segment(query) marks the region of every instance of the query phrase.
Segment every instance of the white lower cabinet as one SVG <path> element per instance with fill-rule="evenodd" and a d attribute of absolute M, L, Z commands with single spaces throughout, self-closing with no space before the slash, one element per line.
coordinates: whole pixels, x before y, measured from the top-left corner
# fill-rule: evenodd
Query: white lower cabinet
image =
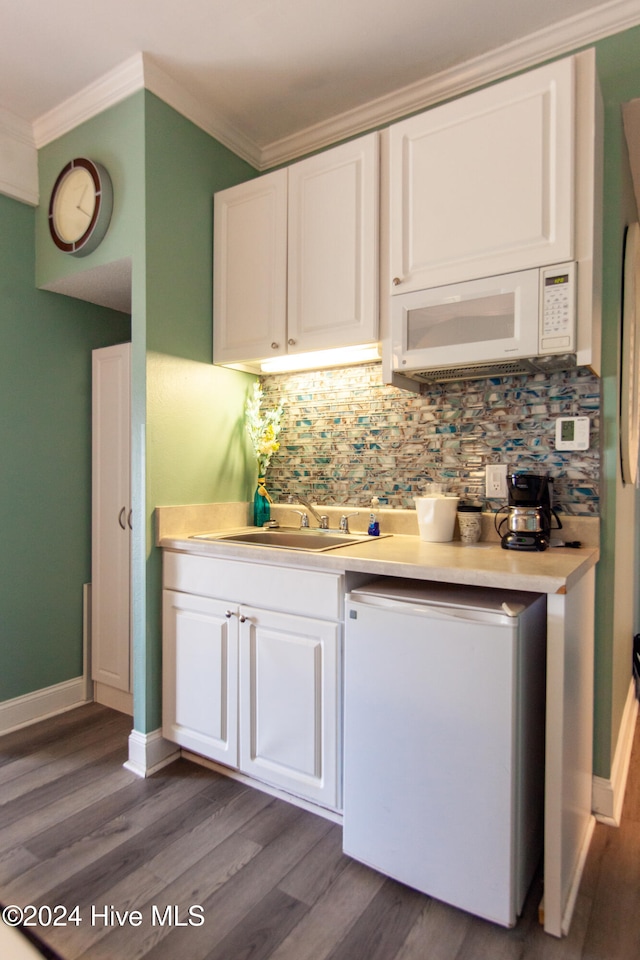
<path fill-rule="evenodd" d="M 168 739 L 216 761 L 236 766 L 238 754 L 237 692 L 238 653 L 237 618 L 228 617 L 229 607 L 220 600 L 165 590 L 163 598 L 163 735 Z"/>
<path fill-rule="evenodd" d="M 241 608 L 240 625 L 240 711 L 239 766 L 245 772 L 295 794 L 335 808 L 338 800 L 338 657 L 341 627 L 335 623 L 251 608 Z"/>
<path fill-rule="evenodd" d="M 179 745 L 293 795 L 335 810 L 341 808 L 340 748 L 341 738 L 341 623 L 343 584 L 340 576 L 280 568 L 276 569 L 210 559 L 168 555 L 165 559 L 165 587 L 163 597 L 163 736 Z M 265 579 L 270 580 L 271 601 L 279 610 L 238 602 L 238 592 L 232 600 L 183 592 L 191 584 L 208 592 L 242 583 L 242 594 L 251 600 L 252 583 L 257 594 L 264 592 Z M 302 597 L 313 598 L 309 617 L 296 611 Z M 281 612 L 286 605 L 292 612 Z"/>

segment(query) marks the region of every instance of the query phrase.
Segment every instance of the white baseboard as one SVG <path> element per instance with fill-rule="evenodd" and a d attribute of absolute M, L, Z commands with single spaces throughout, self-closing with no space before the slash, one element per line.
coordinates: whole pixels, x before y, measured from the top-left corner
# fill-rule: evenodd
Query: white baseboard
<path fill-rule="evenodd" d="M 133 717 L 133 697 L 132 693 L 116 689 L 95 681 L 93 684 L 93 698 L 95 702 Z"/>
<path fill-rule="evenodd" d="M 175 744 L 163 738 L 161 730 L 159 729 L 146 734 L 133 730 L 129 737 L 129 758 L 124 767 L 138 776 L 143 778 L 151 775 L 180 757 L 181 753 L 180 748 Z"/>
<path fill-rule="evenodd" d="M 78 677 L 67 681 L 0 703 L 0 734 L 4 734 L 56 715 L 87 703 L 85 677 Z"/>
<path fill-rule="evenodd" d="M 639 705 L 635 695 L 635 685 L 632 679 L 630 685 L 619 732 L 610 779 L 593 776 L 592 795 L 592 809 L 598 821 L 616 826 L 620 825 L 623 803 Z"/>
<path fill-rule="evenodd" d="M 569 887 L 569 891 L 566 900 L 563 914 L 561 927 L 563 936 L 568 935 L 576 903 L 581 881 L 587 858 L 596 822 L 596 818 L 591 815 L 587 825 L 575 870 Z"/>

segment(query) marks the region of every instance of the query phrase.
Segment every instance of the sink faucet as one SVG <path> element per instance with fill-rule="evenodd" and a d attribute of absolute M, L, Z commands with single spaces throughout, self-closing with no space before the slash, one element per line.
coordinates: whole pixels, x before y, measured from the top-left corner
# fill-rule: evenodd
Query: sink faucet
<path fill-rule="evenodd" d="M 348 522 L 351 517 L 359 515 L 359 510 L 350 514 L 342 515 L 340 519 L 340 531 L 344 533 L 350 533 L 349 526 Z"/>
<path fill-rule="evenodd" d="M 320 529 L 328 529 L 328 517 L 325 515 L 320 515 L 309 501 L 297 493 L 295 494 L 289 494 L 288 499 L 288 503 L 298 502 L 305 506 L 312 514 L 318 522 Z"/>

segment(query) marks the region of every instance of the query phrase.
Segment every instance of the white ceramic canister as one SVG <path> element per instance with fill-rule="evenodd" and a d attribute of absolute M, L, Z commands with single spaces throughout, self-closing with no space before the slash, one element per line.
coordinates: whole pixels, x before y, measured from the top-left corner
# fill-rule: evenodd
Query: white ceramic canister
<path fill-rule="evenodd" d="M 473 544 L 480 540 L 482 529 L 482 510 L 481 506 L 473 504 L 459 504 L 457 510 L 457 514 L 460 532 L 460 539 L 463 544 Z"/>
<path fill-rule="evenodd" d="M 459 497 L 440 494 L 414 498 L 417 514 L 420 537 L 423 541 L 432 542 L 445 542 L 452 541 Z"/>

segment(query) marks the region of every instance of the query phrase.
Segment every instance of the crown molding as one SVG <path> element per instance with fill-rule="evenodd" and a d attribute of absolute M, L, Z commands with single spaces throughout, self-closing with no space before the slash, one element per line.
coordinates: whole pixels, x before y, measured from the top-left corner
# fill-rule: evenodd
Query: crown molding
<path fill-rule="evenodd" d="M 220 114 L 214 114 L 199 98 L 168 75 L 149 55 L 140 52 L 34 122 L 30 140 L 38 149 L 142 88 L 147 89 L 254 167 L 262 171 L 393 121 L 510 74 L 533 66 L 632 27 L 640 24 L 640 6 L 637 0 L 614 0 L 606 5 L 567 19 L 493 51 L 307 128 L 295 134 L 261 147 Z M 0 113 L 0 139 L 3 135 L 2 117 Z"/>
<path fill-rule="evenodd" d="M 153 93 L 187 119 L 213 137 L 237 155 L 255 167 L 259 166 L 261 159 L 261 148 L 221 115 L 217 115 L 199 98 L 167 74 L 148 54 L 144 54 L 144 84 L 146 89 Z"/>
<path fill-rule="evenodd" d="M 33 122 L 33 135 L 37 148 L 41 148 L 86 121 L 138 91 L 144 88 L 144 62 L 142 53 L 138 53 Z"/>
<path fill-rule="evenodd" d="M 182 86 L 162 70 L 152 57 L 145 53 L 139 52 L 120 65 L 36 120 L 33 125 L 33 135 L 37 148 L 42 147 L 141 89 L 147 89 L 255 167 L 260 162 L 260 148 L 225 119 L 221 116 L 217 116 L 195 95 Z"/>
<path fill-rule="evenodd" d="M 39 203 L 38 169 L 37 150 L 33 137 L 31 124 L 0 107 L 0 193 L 34 206 Z"/>
<path fill-rule="evenodd" d="M 639 24 L 640 20 L 640 6 L 636 0 L 612 0 L 610 4 L 564 20 L 497 49 L 391 93 L 268 145 L 262 149 L 259 167 L 261 171 L 292 160 L 345 139 L 391 122 L 501 78 L 562 55 Z"/>

